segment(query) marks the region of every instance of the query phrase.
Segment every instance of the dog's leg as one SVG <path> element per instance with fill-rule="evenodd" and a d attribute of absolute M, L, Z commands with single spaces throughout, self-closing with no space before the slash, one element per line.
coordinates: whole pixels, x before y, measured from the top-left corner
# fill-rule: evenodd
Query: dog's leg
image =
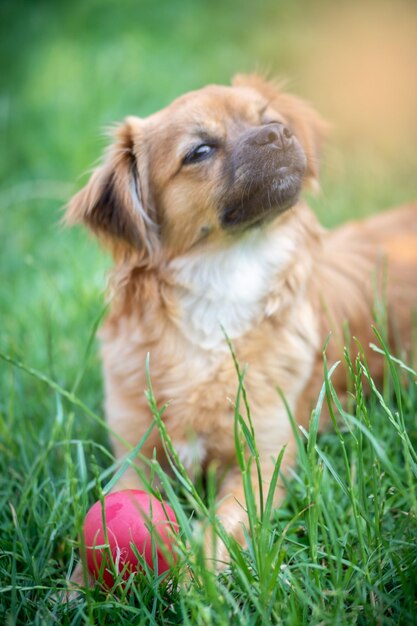
<path fill-rule="evenodd" d="M 120 398 L 118 398 L 118 404 L 110 407 L 112 411 L 108 411 L 108 419 L 109 425 L 118 436 L 112 436 L 112 446 L 115 458 L 121 462 L 128 457 L 131 451 L 136 447 L 151 423 L 147 415 L 147 411 L 140 406 L 125 407 Z M 159 459 L 161 449 L 161 445 L 156 426 L 144 442 L 136 458 L 132 458 L 129 465 L 111 490 L 116 491 L 123 489 L 142 489 L 147 490 L 151 477 L 150 465 L 144 459 L 151 460 L 155 453 Z"/>
<path fill-rule="evenodd" d="M 244 528 L 248 526 L 248 520 L 244 489 L 240 469 L 236 466 L 228 473 L 219 493 L 217 515 L 225 530 L 235 538 L 241 545 L 245 545 L 245 537 Z M 288 436 L 286 442 L 270 433 L 269 439 L 273 440 L 270 445 L 259 448 L 261 473 L 262 477 L 262 488 L 260 484 L 256 466 L 254 461 L 251 466 L 251 480 L 254 497 L 259 511 L 261 488 L 263 492 L 263 499 L 265 503 L 275 466 L 276 459 L 284 444 L 286 447 L 281 466 L 281 473 L 285 475 L 294 462 L 296 451 L 296 444 L 292 434 Z M 219 570 L 226 564 L 229 559 L 226 546 L 218 539 L 213 536 L 213 529 L 209 528 L 205 537 L 207 558 L 215 560 L 214 567 Z M 281 480 L 279 480 L 274 493 L 274 506 L 278 506 L 282 501 L 285 495 L 285 491 Z"/>

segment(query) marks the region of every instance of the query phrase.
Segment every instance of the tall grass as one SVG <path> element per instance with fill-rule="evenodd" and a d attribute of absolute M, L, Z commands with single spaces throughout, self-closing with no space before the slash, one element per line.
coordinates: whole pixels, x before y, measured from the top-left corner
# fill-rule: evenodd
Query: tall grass
<path fill-rule="evenodd" d="M 52 379 L 8 358 L 17 393 L 20 378 L 31 377 L 35 386 L 52 394 L 49 409 L 43 416 L 43 429 L 18 420 L 8 436 L 8 447 L 14 459 L 3 449 L 0 582 L 0 616 L 3 623 L 118 624 L 314 624 L 410 624 L 415 622 L 417 549 L 416 450 L 416 372 L 391 356 L 378 335 L 378 342 L 389 369 L 390 396 L 384 398 L 374 385 L 361 354 L 353 361 L 345 354 L 355 405 L 355 414 L 348 413 L 337 398 L 325 363 L 323 387 L 307 430 L 299 429 L 289 414 L 298 445 L 299 462 L 287 484 L 288 497 L 279 511 L 271 506 L 283 452 L 279 453 L 271 486 L 258 479 L 264 490 L 261 505 L 256 501 L 249 476 L 258 456 L 244 384 L 244 372 L 236 361 L 237 391 L 235 406 L 235 446 L 245 491 L 245 506 L 249 518 L 246 550 L 225 533 L 215 515 L 215 487 L 213 474 L 208 478 L 205 496 L 188 477 L 177 456 L 164 426 L 163 412 L 152 390 L 150 370 L 147 398 L 171 467 L 168 475 L 155 458 L 146 460 L 151 469 L 148 490 L 168 501 L 175 511 L 181 530 L 176 547 L 178 561 L 168 578 L 159 577 L 148 569 L 125 582 L 117 578 L 111 592 L 98 585 L 63 603 L 65 580 L 78 558 L 80 532 L 87 508 L 94 500 L 102 499 L 123 471 L 140 451 L 143 439 L 123 462 L 115 462 L 107 447 L 86 437 L 91 425 L 85 423 L 81 434 L 76 425 L 85 420 L 102 421 L 75 393 L 66 391 Z M 204 558 L 201 532 L 197 520 L 203 529 L 209 522 L 230 554 L 230 564 L 217 575 Z M 333 426 L 326 434 L 318 435 L 319 416 L 324 401 L 331 411 Z M 364 398 L 363 382 L 370 384 L 371 397 Z"/>

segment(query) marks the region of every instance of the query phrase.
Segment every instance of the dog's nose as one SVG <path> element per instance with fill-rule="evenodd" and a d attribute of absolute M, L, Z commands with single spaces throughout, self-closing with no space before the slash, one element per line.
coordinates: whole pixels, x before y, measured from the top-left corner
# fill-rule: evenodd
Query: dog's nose
<path fill-rule="evenodd" d="M 260 146 L 270 144 L 275 144 L 278 148 L 284 149 L 291 144 L 293 135 L 290 129 L 283 124 L 279 123 L 265 125 L 257 131 L 253 137 L 253 140 L 255 144 Z"/>

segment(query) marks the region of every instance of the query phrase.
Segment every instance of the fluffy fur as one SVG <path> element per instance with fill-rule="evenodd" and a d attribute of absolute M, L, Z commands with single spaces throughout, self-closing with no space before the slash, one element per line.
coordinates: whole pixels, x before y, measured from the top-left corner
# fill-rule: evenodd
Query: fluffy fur
<path fill-rule="evenodd" d="M 266 484 L 272 473 L 273 461 L 285 444 L 284 471 L 294 460 L 295 446 L 285 408 L 276 390 L 280 386 L 299 423 L 305 426 L 323 380 L 321 348 L 332 331 L 327 353 L 330 363 L 342 357 L 344 323 L 364 346 L 373 376 L 379 379 L 383 371 L 380 357 L 368 349 L 374 320 L 374 296 L 382 284 L 388 311 L 392 341 L 405 350 L 410 349 L 411 309 L 417 305 L 417 204 L 330 231 L 323 230 L 309 208 L 299 198 L 303 187 L 317 183 L 319 152 L 327 127 L 309 105 L 256 76 L 237 76 L 232 87 L 211 86 L 185 95 L 148 119 L 129 118 L 117 128 L 115 142 L 87 184 L 70 202 L 67 217 L 69 223 L 85 222 L 110 248 L 116 261 L 111 280 L 111 311 L 101 331 L 108 426 L 134 447 L 152 419 L 145 397 L 145 357 L 150 352 L 152 384 L 159 404 L 170 403 L 163 419 L 182 460 L 191 468 L 216 463 L 224 479 L 220 486 L 218 514 L 227 529 L 243 542 L 242 526 L 245 522 L 242 485 L 235 459 L 231 400 L 236 395 L 237 379 L 222 327 L 231 338 L 239 361 L 247 365 L 246 383 Z M 142 453 L 164 459 L 158 435 L 153 432 Z M 332 377 L 339 395 L 345 393 L 345 374 L 340 366 Z M 123 487 L 140 487 L 139 475 L 133 468 L 123 477 Z M 127 449 L 115 438 L 114 449 L 119 458 Z"/>

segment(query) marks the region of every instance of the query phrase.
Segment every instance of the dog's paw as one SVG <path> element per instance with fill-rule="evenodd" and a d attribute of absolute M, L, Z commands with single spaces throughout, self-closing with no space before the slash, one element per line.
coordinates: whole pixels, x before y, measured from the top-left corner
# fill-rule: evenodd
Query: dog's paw
<path fill-rule="evenodd" d="M 84 595 L 86 588 L 93 588 L 95 584 L 95 578 L 86 570 L 85 570 L 81 561 L 79 561 L 73 571 L 71 577 L 67 581 L 67 587 L 59 593 L 56 597 L 61 602 L 66 603 L 74 601 L 82 597 Z"/>

